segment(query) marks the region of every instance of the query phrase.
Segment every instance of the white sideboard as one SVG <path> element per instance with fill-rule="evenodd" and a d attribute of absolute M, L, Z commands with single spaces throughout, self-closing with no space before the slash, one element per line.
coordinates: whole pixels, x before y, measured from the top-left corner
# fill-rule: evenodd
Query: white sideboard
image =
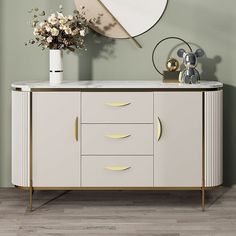
<path fill-rule="evenodd" d="M 218 82 L 203 82 L 194 85 L 172 84 L 166 84 L 152 81 L 146 82 L 125 82 L 121 81 L 109 82 L 100 81 L 95 82 L 85 81 L 81 82 L 66 82 L 56 86 L 52 86 L 46 82 L 41 83 L 29 82 L 16 83 L 12 85 L 12 183 L 19 188 L 30 190 L 30 204 L 32 208 L 32 190 L 61 189 L 154 189 L 179 189 L 202 190 L 202 204 L 204 208 L 204 194 L 205 190 L 221 185 L 223 181 L 222 164 L 222 111 L 223 85 Z"/>

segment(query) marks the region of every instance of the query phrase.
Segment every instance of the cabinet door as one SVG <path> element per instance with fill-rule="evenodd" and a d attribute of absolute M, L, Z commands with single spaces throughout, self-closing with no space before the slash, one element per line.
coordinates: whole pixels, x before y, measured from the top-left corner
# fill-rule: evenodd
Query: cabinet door
<path fill-rule="evenodd" d="M 154 186 L 163 187 L 199 187 L 202 183 L 202 113 L 202 92 L 156 92 L 154 95 L 154 173 Z"/>
<path fill-rule="evenodd" d="M 35 92 L 33 95 L 33 147 L 32 145 L 33 151 L 33 186 L 38 187 L 69 187 L 80 186 L 80 144 L 78 132 L 78 127 L 77 123 L 80 119 L 80 92 Z"/>

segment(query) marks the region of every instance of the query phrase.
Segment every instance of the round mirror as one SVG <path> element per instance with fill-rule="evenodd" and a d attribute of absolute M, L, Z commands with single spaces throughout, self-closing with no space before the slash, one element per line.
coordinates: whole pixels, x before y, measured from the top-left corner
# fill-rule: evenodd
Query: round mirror
<path fill-rule="evenodd" d="M 99 33 L 105 36 L 115 38 L 125 38 L 134 37 L 139 35 L 147 31 L 155 25 L 159 20 L 163 14 L 167 5 L 167 0 L 75 0 L 76 7 L 80 12 L 82 7 L 84 7 L 85 15 L 86 18 L 89 19 L 102 15 L 99 21 L 92 28 Z"/>

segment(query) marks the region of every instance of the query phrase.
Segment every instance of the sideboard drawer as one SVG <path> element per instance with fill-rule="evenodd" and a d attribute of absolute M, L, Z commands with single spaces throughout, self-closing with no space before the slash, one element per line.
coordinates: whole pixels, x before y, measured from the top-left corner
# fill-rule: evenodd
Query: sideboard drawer
<path fill-rule="evenodd" d="M 153 157 L 149 156 L 132 157 L 128 156 L 112 156 L 106 157 L 102 156 L 96 157 L 90 157 L 82 156 L 82 187 L 153 187 Z"/>
<path fill-rule="evenodd" d="M 82 155 L 153 155 L 153 124 L 82 124 Z"/>
<path fill-rule="evenodd" d="M 82 123 L 153 123 L 153 92 L 92 92 L 82 92 Z"/>

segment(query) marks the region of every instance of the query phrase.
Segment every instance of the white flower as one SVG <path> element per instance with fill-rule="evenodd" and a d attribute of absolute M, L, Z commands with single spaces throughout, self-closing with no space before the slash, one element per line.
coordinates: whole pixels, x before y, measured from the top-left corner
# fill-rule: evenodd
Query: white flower
<path fill-rule="evenodd" d="M 62 26 L 63 25 L 67 23 L 68 22 L 68 18 L 66 17 L 64 17 L 60 19 L 59 22 Z"/>
<path fill-rule="evenodd" d="M 50 14 L 52 15 L 48 17 L 48 22 L 53 25 L 57 24 L 58 23 L 58 19 L 57 19 L 55 14 Z"/>
<path fill-rule="evenodd" d="M 62 30 L 64 30 L 65 26 L 66 25 L 59 25 L 59 29 Z"/>
<path fill-rule="evenodd" d="M 40 28 L 36 27 L 35 26 L 33 33 L 35 36 L 38 36 L 40 32 Z"/>
<path fill-rule="evenodd" d="M 80 34 L 81 36 L 85 36 L 86 33 L 84 29 L 82 30 L 80 30 Z"/>
<path fill-rule="evenodd" d="M 78 28 L 77 30 L 76 28 L 73 32 L 72 30 L 72 35 L 74 36 L 78 34 L 79 32 Z"/>
<path fill-rule="evenodd" d="M 47 32 L 50 32 L 52 28 L 47 24 L 46 26 L 45 24 L 45 28 Z"/>
<path fill-rule="evenodd" d="M 40 22 L 39 26 L 42 28 L 45 26 L 45 22 Z"/>
<path fill-rule="evenodd" d="M 59 19 L 65 18 L 64 17 L 63 13 L 57 12 L 58 18 Z"/>
<path fill-rule="evenodd" d="M 64 30 L 66 34 L 72 34 L 72 31 L 69 27 Z"/>
<path fill-rule="evenodd" d="M 66 30 L 69 28 L 67 25 L 60 25 L 59 28 L 60 29 L 65 31 Z"/>
<path fill-rule="evenodd" d="M 53 39 L 50 35 L 47 39 L 47 42 L 50 43 L 51 43 Z"/>
<path fill-rule="evenodd" d="M 52 28 L 50 32 L 51 32 L 52 36 L 58 36 L 59 34 L 59 30 L 58 29 L 54 27 L 55 28 Z"/>
<path fill-rule="evenodd" d="M 74 17 L 71 15 L 69 15 L 68 18 L 69 20 L 73 20 Z"/>

